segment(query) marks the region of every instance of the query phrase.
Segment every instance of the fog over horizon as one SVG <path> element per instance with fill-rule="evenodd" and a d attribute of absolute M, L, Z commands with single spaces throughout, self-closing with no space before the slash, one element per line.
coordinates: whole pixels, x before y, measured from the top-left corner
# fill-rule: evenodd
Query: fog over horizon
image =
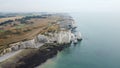
<path fill-rule="evenodd" d="M 119 13 L 120 11 L 120 0 L 0 0 L 0 12 L 112 12 Z"/>

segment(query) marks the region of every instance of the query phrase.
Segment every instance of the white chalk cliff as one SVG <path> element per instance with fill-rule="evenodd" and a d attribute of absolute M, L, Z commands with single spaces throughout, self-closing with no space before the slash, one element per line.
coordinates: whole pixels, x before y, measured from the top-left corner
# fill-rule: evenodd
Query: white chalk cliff
<path fill-rule="evenodd" d="M 77 41 L 82 39 L 81 34 L 82 33 L 78 32 L 75 33 L 70 30 L 74 29 L 76 27 L 75 24 L 76 23 L 72 20 L 68 20 L 66 21 L 62 21 L 61 23 L 61 21 L 58 23 L 56 24 L 59 24 L 61 29 L 59 32 L 53 33 L 49 33 L 49 36 L 41 35 L 40 34 L 35 37 L 34 39 L 26 41 L 22 41 L 15 43 L 9 45 L 9 48 L 4 49 L 4 50 L 0 55 L 1 56 L 2 56 L 7 53 L 8 53 L 22 49 L 31 48 L 38 48 L 43 45 L 45 44 L 43 43 L 59 43 L 60 44 L 74 42 L 72 43 L 77 43 Z"/>

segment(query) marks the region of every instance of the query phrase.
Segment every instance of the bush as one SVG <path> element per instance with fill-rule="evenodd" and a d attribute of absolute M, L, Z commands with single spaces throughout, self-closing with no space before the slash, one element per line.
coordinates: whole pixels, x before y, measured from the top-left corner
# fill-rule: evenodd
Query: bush
<path fill-rule="evenodd" d="M 12 21 L 13 23 L 13 20 L 6 20 L 8 21 L 1 22 L 0 25 L 11 24 Z"/>

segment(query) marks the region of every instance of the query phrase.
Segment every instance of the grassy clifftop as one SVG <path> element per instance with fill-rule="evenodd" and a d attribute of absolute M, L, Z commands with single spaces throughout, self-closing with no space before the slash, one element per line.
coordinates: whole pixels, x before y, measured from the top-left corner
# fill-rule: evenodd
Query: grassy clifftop
<path fill-rule="evenodd" d="M 41 34 L 45 34 L 47 32 L 54 32 L 59 30 L 59 24 L 58 26 L 57 21 L 64 19 L 59 15 L 55 14 L 49 14 L 47 15 L 43 15 L 39 16 L 41 15 L 31 16 L 22 17 L 18 19 L 17 17 L 13 17 L 16 18 L 11 20 L 13 21 L 9 21 L 7 17 L 7 19 L 4 18 L 4 22 L 3 20 L 1 21 L 0 22 L 1 26 L 0 24 L 0 51 L 2 51 L 2 49 L 9 47 L 8 45 L 12 43 L 18 42 L 19 41 L 23 41 L 31 39 L 33 39 L 36 35 Z M 4 24 L 1 24 L 2 23 Z"/>

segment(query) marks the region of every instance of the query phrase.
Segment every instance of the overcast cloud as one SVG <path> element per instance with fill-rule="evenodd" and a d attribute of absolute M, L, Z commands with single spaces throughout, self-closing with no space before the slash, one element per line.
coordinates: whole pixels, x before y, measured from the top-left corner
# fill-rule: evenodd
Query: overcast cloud
<path fill-rule="evenodd" d="M 0 0 L 0 12 L 44 12 L 42 11 L 49 12 L 120 12 L 120 0 Z"/>

